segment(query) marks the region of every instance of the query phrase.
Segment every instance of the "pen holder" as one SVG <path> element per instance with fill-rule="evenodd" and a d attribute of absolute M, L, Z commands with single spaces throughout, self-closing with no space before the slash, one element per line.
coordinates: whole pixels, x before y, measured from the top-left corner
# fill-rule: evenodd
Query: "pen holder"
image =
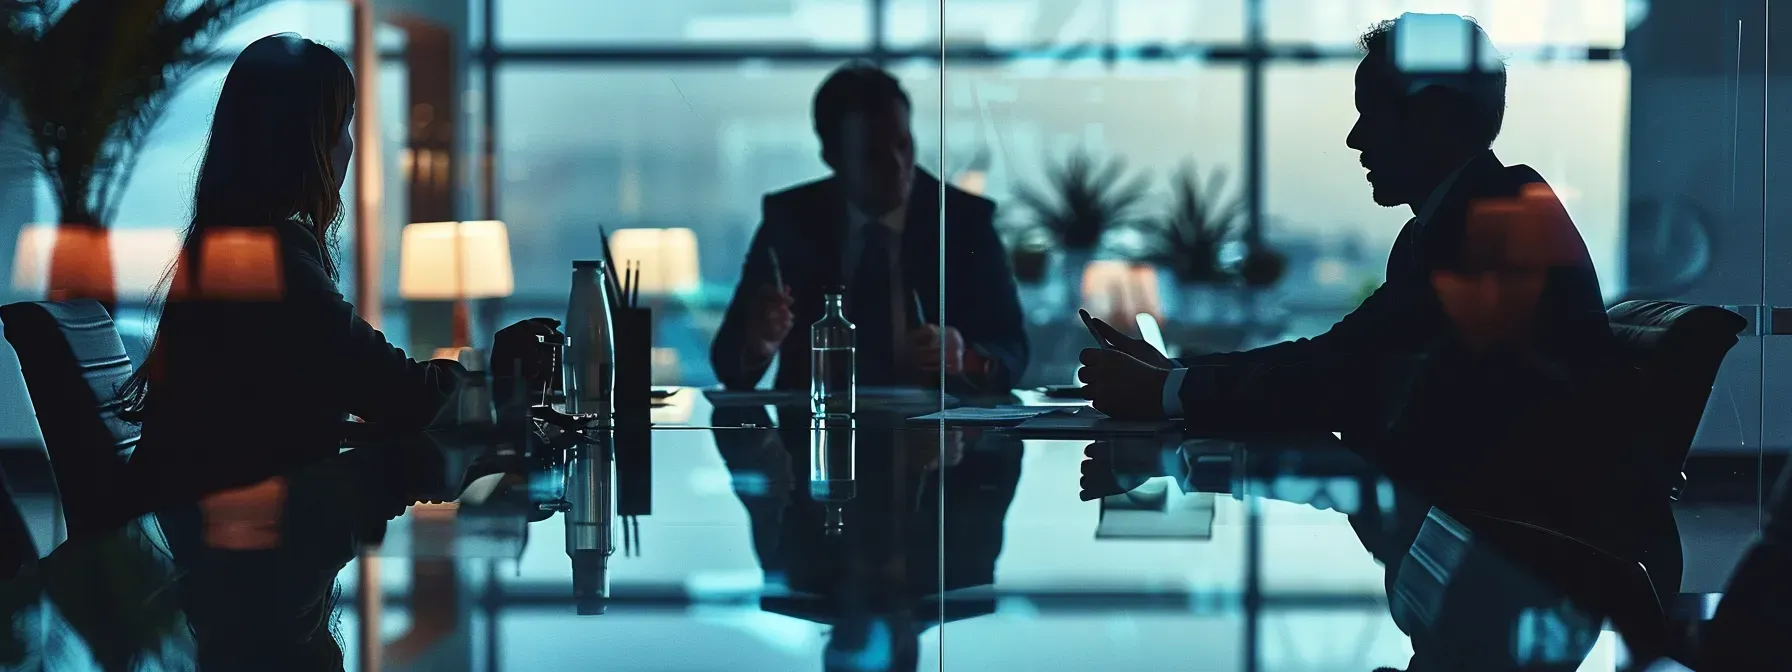
<path fill-rule="evenodd" d="M 649 409 L 651 405 L 652 383 L 652 309 L 624 307 L 617 311 L 613 317 L 615 353 L 614 403 L 615 409 Z"/>
<path fill-rule="evenodd" d="M 650 412 L 643 409 L 626 413 L 618 413 L 619 421 L 613 430 L 615 438 L 616 504 L 617 515 L 624 516 L 650 515 L 652 510 L 652 430 L 645 416 Z"/>

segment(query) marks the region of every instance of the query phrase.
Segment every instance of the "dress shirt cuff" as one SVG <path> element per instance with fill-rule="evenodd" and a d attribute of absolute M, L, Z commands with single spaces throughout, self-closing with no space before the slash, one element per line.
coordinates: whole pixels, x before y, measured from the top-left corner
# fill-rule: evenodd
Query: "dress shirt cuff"
<path fill-rule="evenodd" d="M 1176 368 L 1169 371 L 1167 376 L 1162 394 L 1162 401 L 1165 418 L 1178 418 L 1183 417 L 1183 410 L 1180 395 L 1181 388 L 1184 380 L 1190 369 L 1186 368 Z"/>

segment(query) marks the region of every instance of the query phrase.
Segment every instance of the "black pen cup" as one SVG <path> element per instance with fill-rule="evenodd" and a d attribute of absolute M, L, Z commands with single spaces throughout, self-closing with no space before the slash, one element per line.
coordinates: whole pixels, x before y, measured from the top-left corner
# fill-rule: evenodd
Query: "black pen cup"
<path fill-rule="evenodd" d="M 653 321 L 651 309 L 626 307 L 617 311 L 613 317 L 615 353 L 614 407 L 620 411 L 627 409 L 650 409 L 652 401 L 652 341 Z"/>

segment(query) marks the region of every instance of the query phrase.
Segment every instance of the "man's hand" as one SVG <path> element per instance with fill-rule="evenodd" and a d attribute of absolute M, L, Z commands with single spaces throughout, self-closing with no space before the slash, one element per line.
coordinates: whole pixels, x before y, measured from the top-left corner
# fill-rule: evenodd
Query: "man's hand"
<path fill-rule="evenodd" d="M 544 337 L 557 333 L 560 322 L 551 318 L 531 318 L 513 324 L 497 332 L 494 336 L 489 368 L 493 377 L 509 377 L 520 370 L 523 379 L 537 385 L 553 374 L 554 346 L 544 342 Z"/>
<path fill-rule="evenodd" d="M 1145 364 L 1132 356 L 1119 351 L 1090 348 L 1082 351 L 1080 358 L 1083 367 L 1078 374 L 1084 397 L 1092 402 L 1095 409 L 1115 419 L 1142 420 L 1161 419 L 1165 417 L 1162 398 L 1163 390 L 1169 373 L 1168 369 Z"/>
<path fill-rule="evenodd" d="M 963 337 L 955 327 L 927 324 L 909 333 L 910 342 L 915 351 L 917 364 L 923 373 L 936 374 L 943 368 L 947 375 L 958 375 L 964 371 L 965 345 Z"/>
<path fill-rule="evenodd" d="M 1131 337 L 1099 319 L 1092 317 L 1085 311 L 1079 310 L 1080 316 L 1087 320 L 1101 338 L 1106 340 L 1113 350 L 1126 354 L 1149 366 L 1165 369 L 1173 368 L 1174 364 L 1169 358 L 1145 341 Z"/>
<path fill-rule="evenodd" d="M 787 285 L 781 290 L 775 286 L 768 285 L 760 288 L 756 293 L 749 309 L 747 333 L 746 354 L 753 359 L 770 359 L 777 351 L 794 327 L 794 315 L 792 311 L 794 300 Z"/>
<path fill-rule="evenodd" d="M 1079 496 L 1083 502 L 1129 492 L 1155 477 L 1163 475 L 1163 447 L 1148 443 L 1096 441 L 1085 449 L 1086 458 L 1080 465 Z"/>

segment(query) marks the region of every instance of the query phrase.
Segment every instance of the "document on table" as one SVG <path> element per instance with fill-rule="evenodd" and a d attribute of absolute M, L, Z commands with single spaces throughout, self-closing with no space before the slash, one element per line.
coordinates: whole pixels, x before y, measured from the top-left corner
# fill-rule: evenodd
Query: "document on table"
<path fill-rule="evenodd" d="M 950 425 L 1013 426 L 1043 415 L 1063 410 L 1060 408 L 1048 407 L 1002 406 L 993 408 L 979 407 L 961 407 L 912 418 L 908 421 L 918 423 L 941 422 Z"/>
<path fill-rule="evenodd" d="M 1018 433 L 1041 434 L 1078 434 L 1099 433 L 1152 434 L 1173 430 L 1179 421 L 1171 420 L 1133 421 L 1115 420 L 1091 407 L 1083 407 L 1067 411 L 1060 409 L 1057 413 L 1043 414 L 1025 421 L 1013 428 Z"/>

